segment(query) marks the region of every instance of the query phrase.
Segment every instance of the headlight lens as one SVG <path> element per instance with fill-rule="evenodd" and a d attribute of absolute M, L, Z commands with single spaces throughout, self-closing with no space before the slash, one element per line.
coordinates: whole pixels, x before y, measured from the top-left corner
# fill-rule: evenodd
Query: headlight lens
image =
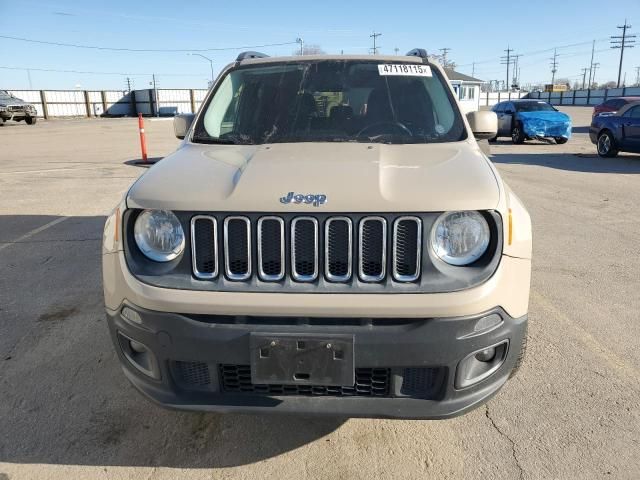
<path fill-rule="evenodd" d="M 462 266 L 471 264 L 483 255 L 488 247 L 490 239 L 490 231 L 486 220 L 480 213 L 473 211 L 446 212 L 436 220 L 431 233 L 431 243 L 434 253 L 446 263 L 457 266 Z"/>
<path fill-rule="evenodd" d="M 136 220 L 134 228 L 134 235 L 136 243 L 139 248 L 145 256 L 152 260 L 160 262 L 167 262 L 174 259 L 183 252 L 185 244 L 185 237 L 183 229 L 178 219 L 171 211 L 165 210 L 146 210 L 140 214 Z"/>

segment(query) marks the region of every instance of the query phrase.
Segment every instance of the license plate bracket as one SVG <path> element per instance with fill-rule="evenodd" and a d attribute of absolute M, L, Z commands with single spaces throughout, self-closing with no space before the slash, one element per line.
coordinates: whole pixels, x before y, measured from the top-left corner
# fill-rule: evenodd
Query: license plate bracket
<path fill-rule="evenodd" d="M 342 334 L 334 334 L 318 336 L 314 335 L 250 333 L 251 380 L 253 384 L 310 385 L 335 386 L 353 386 L 355 382 L 354 355 L 354 335 Z"/>

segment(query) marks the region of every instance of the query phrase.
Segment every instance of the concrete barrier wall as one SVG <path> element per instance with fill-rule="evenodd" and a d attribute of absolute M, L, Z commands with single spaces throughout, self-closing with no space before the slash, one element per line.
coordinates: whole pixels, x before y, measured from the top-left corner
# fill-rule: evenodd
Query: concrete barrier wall
<path fill-rule="evenodd" d="M 573 105 L 594 106 L 604 102 L 608 99 L 623 96 L 640 96 L 640 87 L 627 87 L 623 88 L 603 89 L 576 90 L 565 92 L 532 92 L 528 94 L 528 98 L 544 100 L 554 105 Z"/>

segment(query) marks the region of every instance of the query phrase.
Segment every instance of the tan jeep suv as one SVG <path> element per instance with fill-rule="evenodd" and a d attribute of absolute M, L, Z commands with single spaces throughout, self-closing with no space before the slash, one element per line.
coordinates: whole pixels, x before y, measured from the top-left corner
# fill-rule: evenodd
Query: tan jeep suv
<path fill-rule="evenodd" d="M 496 118 L 493 112 L 475 112 L 463 117 L 443 70 L 428 60 L 425 50 L 415 50 L 404 56 L 311 56 L 270 58 L 252 51 L 241 55 L 221 72 L 197 114 L 177 117 L 174 124 L 177 137 L 184 139 L 178 150 L 145 172 L 106 221 L 103 252 L 104 290 L 109 329 L 126 376 L 144 395 L 169 408 L 225 412 L 301 412 L 370 417 L 445 418 L 462 414 L 488 401 L 517 369 L 525 349 L 531 260 L 531 228 L 529 214 L 505 183 L 476 141 L 496 134 Z"/>

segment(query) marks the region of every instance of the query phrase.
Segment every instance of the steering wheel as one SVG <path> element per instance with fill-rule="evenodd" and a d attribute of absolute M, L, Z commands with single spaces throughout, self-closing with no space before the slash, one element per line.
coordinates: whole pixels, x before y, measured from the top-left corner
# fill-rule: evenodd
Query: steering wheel
<path fill-rule="evenodd" d="M 396 121 L 382 121 L 384 122 L 379 122 L 366 126 L 359 131 L 356 135 L 358 137 L 363 136 L 367 131 L 382 127 L 386 127 L 390 126 L 395 129 L 402 134 L 413 136 L 413 134 L 409 128 L 404 124 L 400 122 Z M 384 133 L 389 133 L 387 132 L 381 132 Z"/>

